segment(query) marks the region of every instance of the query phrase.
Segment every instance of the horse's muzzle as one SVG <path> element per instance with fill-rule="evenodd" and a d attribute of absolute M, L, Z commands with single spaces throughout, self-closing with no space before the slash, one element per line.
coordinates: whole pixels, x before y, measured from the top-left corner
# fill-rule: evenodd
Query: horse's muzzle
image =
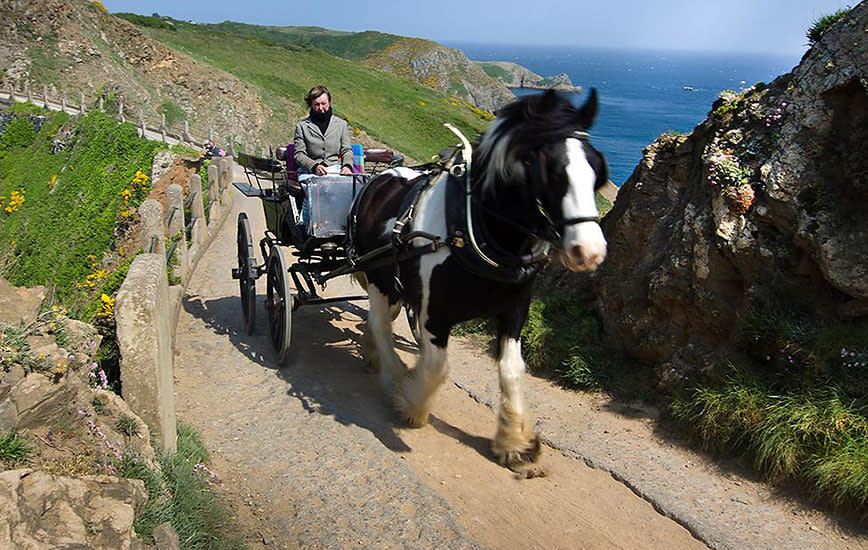
<path fill-rule="evenodd" d="M 583 271 L 591 271 L 597 268 L 605 259 L 607 251 L 607 244 L 599 224 L 592 222 L 587 222 L 570 226 L 565 230 L 562 242 L 563 246 L 562 260 L 567 268 L 574 272 Z"/>

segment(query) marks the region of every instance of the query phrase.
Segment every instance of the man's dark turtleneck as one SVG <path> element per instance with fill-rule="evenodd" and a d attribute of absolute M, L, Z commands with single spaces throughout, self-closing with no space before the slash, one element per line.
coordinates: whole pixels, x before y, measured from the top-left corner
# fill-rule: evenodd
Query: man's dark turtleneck
<path fill-rule="evenodd" d="M 316 125 L 321 131 L 322 135 L 325 136 L 332 114 L 332 108 L 330 107 L 325 113 L 321 113 L 311 110 L 309 114 L 310 118 Z"/>

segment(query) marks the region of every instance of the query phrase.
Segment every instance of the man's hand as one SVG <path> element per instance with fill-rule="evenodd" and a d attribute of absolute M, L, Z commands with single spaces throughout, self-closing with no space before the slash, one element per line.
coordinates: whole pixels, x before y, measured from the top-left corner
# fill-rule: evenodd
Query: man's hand
<path fill-rule="evenodd" d="M 323 176 L 327 174 L 327 170 L 326 166 L 322 164 L 319 164 L 314 167 L 314 172 L 316 175 Z"/>
<path fill-rule="evenodd" d="M 348 175 L 352 174 L 352 170 L 348 167 L 347 166 L 343 166 L 341 170 L 341 174 L 344 175 Z"/>

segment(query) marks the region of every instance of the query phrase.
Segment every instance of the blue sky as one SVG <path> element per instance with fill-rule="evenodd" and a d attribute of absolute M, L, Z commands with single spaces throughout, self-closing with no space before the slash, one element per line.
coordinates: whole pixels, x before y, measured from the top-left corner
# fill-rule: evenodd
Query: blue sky
<path fill-rule="evenodd" d="M 374 30 L 444 42 L 472 42 L 508 44 L 570 45 L 627 48 L 796 53 L 806 50 L 805 30 L 816 18 L 857 2 L 837 0 L 597 0 L 438 0 L 421 3 L 380 0 L 336 0 L 297 2 L 282 0 L 184 0 L 101 0 L 111 12 L 157 13 L 180 19 L 201 22 L 237 21 L 265 25 L 314 25 L 345 31 Z"/>

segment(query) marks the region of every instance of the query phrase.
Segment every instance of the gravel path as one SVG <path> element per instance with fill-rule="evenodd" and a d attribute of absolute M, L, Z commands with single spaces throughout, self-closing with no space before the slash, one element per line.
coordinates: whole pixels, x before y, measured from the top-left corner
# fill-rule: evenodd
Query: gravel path
<path fill-rule="evenodd" d="M 231 215 L 193 275 L 178 325 L 175 365 L 178 416 L 200 430 L 224 484 L 222 491 L 251 547 L 361 548 L 703 548 L 868 548 L 865 534 L 848 530 L 797 500 L 745 476 L 737 465 L 713 463 L 658 432 L 653 409 L 610 401 L 604 396 L 565 392 L 544 379 L 528 378 L 528 401 L 548 446 L 543 461 L 548 477 L 520 481 L 492 462 L 488 446 L 493 430 L 497 381 L 494 366 L 477 344 L 462 340 L 449 345 L 452 380 L 439 395 L 429 426 L 416 431 L 400 427 L 357 350 L 365 302 L 302 308 L 293 314 L 293 346 L 287 366 L 277 370 L 260 302 L 256 335 L 244 334 L 237 285 L 228 275 L 235 257 L 235 215 Z M 238 196 L 235 206 L 250 216 L 255 238 L 264 231 L 260 202 Z M 412 349 L 405 326 L 398 329 L 398 350 L 405 362 L 412 364 Z M 358 294 L 345 280 L 330 283 L 327 295 Z M 264 293 L 264 277 L 258 281 L 259 300 Z"/>

